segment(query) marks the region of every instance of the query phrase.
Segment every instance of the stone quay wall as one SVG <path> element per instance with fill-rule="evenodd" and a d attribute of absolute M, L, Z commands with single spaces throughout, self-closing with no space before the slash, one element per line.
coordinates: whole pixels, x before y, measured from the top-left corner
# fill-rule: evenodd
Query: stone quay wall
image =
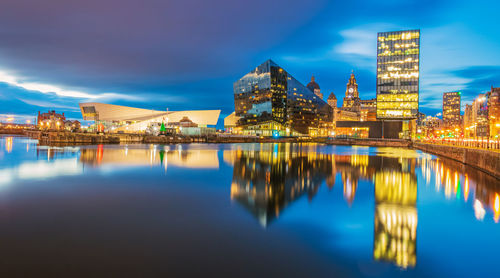
<path fill-rule="evenodd" d="M 355 145 L 362 146 L 385 147 L 411 147 L 411 141 L 407 140 L 389 139 L 328 139 L 323 143 L 334 145 L 348 145 L 350 146 Z"/>
<path fill-rule="evenodd" d="M 500 152 L 485 150 L 454 146 L 438 145 L 413 142 L 413 148 L 437 155 L 452 159 L 479 169 L 492 175 L 499 179 L 500 179 Z"/>

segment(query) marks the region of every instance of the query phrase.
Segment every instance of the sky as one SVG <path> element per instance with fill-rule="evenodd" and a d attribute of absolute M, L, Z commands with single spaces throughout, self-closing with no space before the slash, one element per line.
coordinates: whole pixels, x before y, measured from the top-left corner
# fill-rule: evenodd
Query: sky
<path fill-rule="evenodd" d="M 234 111 L 233 82 L 269 58 L 306 85 L 313 74 L 326 98 L 333 91 L 338 98 L 343 98 L 350 73 L 354 70 L 362 99 L 375 98 L 376 54 L 376 32 L 412 29 L 421 29 L 420 112 L 435 116 L 441 109 L 443 92 L 462 90 L 462 103 L 469 103 L 479 94 L 489 91 L 491 86 L 500 87 L 500 32 L 498 17 L 500 2 L 489 0 L 464 1 L 460 0 L 362 1 L 290 0 L 86 0 L 0 0 L 0 122 L 13 117 L 16 123 L 34 119 L 38 111 L 54 110 L 65 113 L 68 119 L 81 119 L 78 103 L 91 101 L 160 110 L 179 110 L 222 109 L 221 119 Z"/>

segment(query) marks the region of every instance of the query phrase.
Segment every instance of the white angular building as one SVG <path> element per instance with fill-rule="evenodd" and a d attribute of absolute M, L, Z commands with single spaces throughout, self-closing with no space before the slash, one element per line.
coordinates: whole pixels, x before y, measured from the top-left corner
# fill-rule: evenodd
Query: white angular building
<path fill-rule="evenodd" d="M 203 128 L 210 127 L 214 127 L 217 123 L 221 110 L 200 110 L 178 111 L 160 111 L 129 107 L 109 104 L 93 103 L 80 103 L 79 105 L 84 120 L 91 121 L 104 125 L 107 130 L 111 132 L 143 132 L 152 125 L 164 123 L 167 126 L 171 126 L 180 127 L 185 126 Z"/>

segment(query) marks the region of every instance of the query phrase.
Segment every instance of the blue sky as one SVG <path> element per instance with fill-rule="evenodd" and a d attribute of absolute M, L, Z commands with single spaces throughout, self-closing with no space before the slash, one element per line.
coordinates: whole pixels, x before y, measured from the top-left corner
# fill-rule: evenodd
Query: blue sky
<path fill-rule="evenodd" d="M 81 119 L 78 102 L 92 101 L 162 110 L 203 109 L 222 109 L 222 118 L 234 110 L 232 87 L 234 81 L 270 57 L 305 85 L 313 73 L 325 96 L 332 92 L 342 98 L 351 69 L 356 73 L 361 98 L 375 97 L 376 32 L 406 29 L 421 29 L 420 111 L 434 115 L 440 111 L 443 91 L 462 90 L 463 102 L 469 102 L 478 94 L 500 86 L 500 31 L 497 12 L 500 8 L 500 3 L 492 0 L 462 1 L 396 1 L 256 0 L 252 1 L 222 0 L 89 0 L 85 1 L 67 0 L 3 0 L 0 11 L 0 122 L 12 116 L 19 122 L 34 118 L 38 110 L 45 111 L 51 109 L 63 112 L 70 118 Z"/>

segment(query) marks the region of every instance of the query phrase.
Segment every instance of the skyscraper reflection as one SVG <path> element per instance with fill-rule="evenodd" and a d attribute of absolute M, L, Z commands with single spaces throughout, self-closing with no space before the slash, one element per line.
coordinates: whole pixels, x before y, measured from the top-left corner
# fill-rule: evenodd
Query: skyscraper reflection
<path fill-rule="evenodd" d="M 334 155 L 316 153 L 303 150 L 291 150 L 291 144 L 275 144 L 273 150 L 239 150 L 233 152 L 234 160 L 233 180 L 231 187 L 231 199 L 236 200 L 251 212 L 263 226 L 267 226 L 269 222 L 278 217 L 280 213 L 289 203 L 306 194 L 312 199 L 325 179 L 334 182 L 334 159 Z"/>
<path fill-rule="evenodd" d="M 375 202 L 374 247 L 373 253 L 374 259 L 392 262 L 401 267 L 405 268 L 416 264 L 416 250 L 417 220 L 418 218 L 416 206 L 417 194 L 417 179 L 414 172 L 392 171 L 384 171 L 376 172 L 375 183 Z"/>
<path fill-rule="evenodd" d="M 355 199 L 359 181 L 363 180 L 372 184 L 374 180 L 382 183 L 386 178 L 395 185 L 399 182 L 408 183 L 416 190 L 415 157 L 408 158 L 380 156 L 371 156 L 363 154 L 338 155 L 321 153 L 315 150 L 289 144 L 274 144 L 273 148 L 260 148 L 245 150 L 225 151 L 224 156 L 225 161 L 234 163 L 233 178 L 231 186 L 231 198 L 241 204 L 255 216 L 264 227 L 280 215 L 281 211 L 290 203 L 305 195 L 311 200 L 324 182 L 330 190 L 335 186 L 337 172 L 340 173 L 344 198 L 349 206 Z M 389 189 L 380 188 L 381 193 Z M 399 194 L 405 194 L 404 189 Z M 408 195 L 403 198 L 409 199 Z"/>

